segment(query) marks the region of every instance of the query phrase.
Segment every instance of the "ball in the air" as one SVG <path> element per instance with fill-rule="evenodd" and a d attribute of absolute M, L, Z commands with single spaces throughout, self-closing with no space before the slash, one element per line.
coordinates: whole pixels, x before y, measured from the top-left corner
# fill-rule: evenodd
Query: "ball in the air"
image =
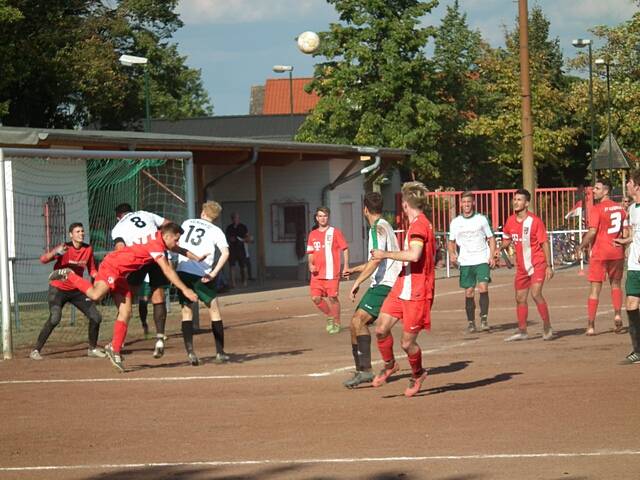
<path fill-rule="evenodd" d="M 320 43 L 320 39 L 317 33 L 310 31 L 305 31 L 298 36 L 297 41 L 298 47 L 303 53 L 307 54 L 311 54 L 315 52 L 318 48 Z"/>

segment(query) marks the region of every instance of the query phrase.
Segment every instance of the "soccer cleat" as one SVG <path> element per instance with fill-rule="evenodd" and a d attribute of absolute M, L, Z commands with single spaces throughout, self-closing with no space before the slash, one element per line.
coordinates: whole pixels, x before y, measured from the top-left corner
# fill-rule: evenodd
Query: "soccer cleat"
<path fill-rule="evenodd" d="M 165 339 L 163 338 L 157 338 L 154 349 L 153 356 L 153 357 L 157 359 L 161 358 L 164 354 L 165 344 Z"/>
<path fill-rule="evenodd" d="M 411 397 L 418 393 L 423 383 L 427 376 L 427 371 L 423 369 L 423 373 L 419 377 L 410 379 L 409 385 L 403 394 L 407 397 Z"/>
<path fill-rule="evenodd" d="M 387 369 L 386 365 L 374 379 L 373 378 L 372 384 L 375 388 L 383 385 L 388 382 L 387 381 L 390 376 L 399 370 L 399 365 L 394 361 L 393 365 Z"/>
<path fill-rule="evenodd" d="M 554 333 L 551 327 L 549 327 L 544 329 L 542 338 L 543 338 L 544 341 L 548 341 L 553 340 L 554 336 Z"/>
<path fill-rule="evenodd" d="M 50 274 L 48 278 L 49 281 L 64 280 L 66 280 L 68 275 L 72 270 L 68 268 L 63 268 L 59 269 L 54 269 Z"/>
<path fill-rule="evenodd" d="M 98 347 L 94 347 L 96 348 L 89 348 L 87 352 L 87 356 L 91 358 L 106 358 L 107 354 L 100 348 Z"/>
<path fill-rule="evenodd" d="M 43 360 L 43 358 L 40 353 L 37 349 L 35 349 L 31 351 L 29 355 L 29 358 L 33 360 Z"/>
<path fill-rule="evenodd" d="M 620 318 L 614 320 L 614 333 L 620 334 L 618 333 L 623 333 L 623 324 L 622 319 L 618 319 Z"/>
<path fill-rule="evenodd" d="M 334 318 L 332 317 L 327 317 L 326 324 L 326 331 L 331 334 L 331 332 L 334 328 Z"/>
<path fill-rule="evenodd" d="M 121 373 L 125 372 L 124 362 L 123 364 L 122 356 L 114 351 L 111 344 L 105 345 L 105 353 L 114 367 Z"/>
<path fill-rule="evenodd" d="M 592 326 L 590 326 L 586 329 L 585 334 L 588 336 L 595 336 L 595 328 Z"/>
<path fill-rule="evenodd" d="M 223 352 L 224 353 L 217 353 L 213 361 L 217 364 L 222 364 L 227 362 L 230 360 L 230 356 Z"/>
<path fill-rule="evenodd" d="M 200 362 L 198 358 L 194 352 L 189 352 L 188 355 L 189 362 L 190 362 L 192 366 L 197 366 L 201 363 Z"/>
<path fill-rule="evenodd" d="M 477 331 L 475 322 L 471 321 L 473 322 L 468 322 L 467 331 L 469 333 L 474 333 Z"/>
<path fill-rule="evenodd" d="M 329 330 L 327 330 L 330 335 L 334 335 L 335 334 L 340 333 L 341 329 L 341 325 L 339 324 L 333 324 L 332 328 Z"/>
<path fill-rule="evenodd" d="M 529 338 L 527 333 L 522 331 L 520 331 L 504 339 L 505 342 L 521 341 L 526 340 Z"/>
<path fill-rule="evenodd" d="M 639 354 L 634 351 L 627 355 L 624 360 L 619 363 L 623 365 L 636 364 L 640 363 L 640 354 Z"/>
<path fill-rule="evenodd" d="M 364 383 L 371 383 L 374 378 L 373 372 L 369 371 L 357 371 L 353 377 L 343 382 L 343 385 L 347 388 L 353 389 Z"/>
<path fill-rule="evenodd" d="M 480 330 L 485 332 L 489 332 L 490 330 L 490 326 L 488 325 L 488 321 L 486 318 L 482 318 L 484 319 L 481 319 Z"/>

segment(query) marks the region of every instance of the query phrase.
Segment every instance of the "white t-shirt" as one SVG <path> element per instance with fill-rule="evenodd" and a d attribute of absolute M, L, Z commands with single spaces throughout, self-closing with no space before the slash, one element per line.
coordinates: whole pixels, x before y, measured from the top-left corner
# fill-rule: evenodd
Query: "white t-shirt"
<path fill-rule="evenodd" d="M 493 237 L 493 233 L 487 219 L 484 215 L 475 212 L 474 215 L 468 218 L 460 215 L 453 219 L 450 226 L 449 240 L 454 241 L 460 248 L 458 259 L 459 266 L 470 266 L 488 263 L 490 252 L 487 239 Z"/>
<path fill-rule="evenodd" d="M 631 229 L 631 233 L 633 241 L 631 242 L 627 262 L 629 271 L 640 271 L 640 216 L 640 204 L 633 203 L 629 208 L 628 213 L 629 213 L 628 218 L 629 226 Z"/>
<path fill-rule="evenodd" d="M 143 239 L 155 235 L 159 227 L 164 223 L 165 219 L 155 214 L 141 210 L 142 211 L 131 212 L 127 213 L 121 218 L 112 230 L 111 236 L 114 242 L 119 238 L 123 240 L 126 246 L 130 246 L 137 243 L 144 243 Z"/>
<path fill-rule="evenodd" d="M 389 251 L 400 251 L 397 239 L 390 224 L 382 218 L 379 218 L 369 230 L 369 237 L 368 244 L 369 252 L 374 249 Z M 382 260 L 371 276 L 371 283 L 370 288 L 381 285 L 392 287 L 396 280 L 402 268 L 402 262 L 386 258 Z M 371 253 L 369 253 L 369 261 L 371 258 Z"/>
<path fill-rule="evenodd" d="M 179 255 L 177 271 L 181 271 L 187 273 L 199 276 L 203 276 L 209 273 L 215 266 L 220 257 L 222 248 L 228 248 L 227 240 L 224 233 L 220 228 L 206 220 L 198 219 L 188 219 L 182 223 L 181 227 L 184 231 L 179 240 L 179 246 L 188 250 L 192 253 L 198 256 L 209 254 L 203 261 L 199 262 L 189 259 L 183 255 Z"/>

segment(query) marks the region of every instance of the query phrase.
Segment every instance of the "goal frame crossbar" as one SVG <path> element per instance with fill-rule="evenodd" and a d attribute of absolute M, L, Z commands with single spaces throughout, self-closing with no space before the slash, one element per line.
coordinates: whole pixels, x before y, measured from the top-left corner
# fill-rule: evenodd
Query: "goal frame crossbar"
<path fill-rule="evenodd" d="M 10 285 L 8 221 L 7 207 L 8 203 L 5 173 L 5 167 L 7 159 L 14 158 L 61 158 L 84 159 L 115 159 L 132 160 L 155 159 L 185 159 L 185 185 L 187 212 L 188 218 L 193 218 L 195 214 L 195 202 L 193 153 L 189 151 L 139 151 L 105 150 L 44 149 L 32 148 L 2 148 L 0 150 L 0 295 L 1 305 L 3 358 L 7 360 L 13 358 L 13 344 L 12 339 Z"/>

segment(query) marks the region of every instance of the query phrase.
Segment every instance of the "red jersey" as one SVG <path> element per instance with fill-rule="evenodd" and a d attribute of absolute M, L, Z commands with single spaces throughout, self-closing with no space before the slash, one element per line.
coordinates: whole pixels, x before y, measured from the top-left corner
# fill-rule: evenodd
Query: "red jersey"
<path fill-rule="evenodd" d="M 625 220 L 627 216 L 626 212 L 623 207 L 609 199 L 600 202 L 593 207 L 589 213 L 589 228 L 596 229 L 596 234 L 592 249 L 591 258 L 595 260 L 618 260 L 624 258 L 624 247 L 614 244 L 614 239 L 621 237 Z"/>
<path fill-rule="evenodd" d="M 93 247 L 83 242 L 79 248 L 75 248 L 72 242 L 67 242 L 64 244 L 68 247 L 64 254 L 55 256 L 56 262 L 53 269 L 69 268 L 75 272 L 78 276 L 82 277 L 86 268 L 92 277 L 96 275 L 97 270 L 93 253 Z M 54 280 L 49 283 L 56 288 L 66 291 L 77 290 L 68 280 Z M 54 259 L 48 260 L 44 259 L 46 254 L 40 257 L 41 263 L 48 263 Z"/>
<path fill-rule="evenodd" d="M 405 237 L 403 250 L 408 250 L 412 241 L 418 241 L 422 243 L 422 254 L 418 262 L 405 262 L 403 267 L 390 293 L 403 300 L 422 301 L 433 298 L 435 283 L 435 255 L 436 251 L 435 238 L 432 225 L 425 215 L 421 213 L 411 222 Z"/>
<path fill-rule="evenodd" d="M 333 227 L 329 227 L 324 232 L 318 229 L 312 230 L 309 234 L 307 245 L 307 254 L 313 254 L 313 264 L 318 268 L 318 272 L 314 276 L 319 279 L 335 279 L 340 277 L 340 252 L 348 248 L 348 245 L 341 231 L 337 228 Z"/>
<path fill-rule="evenodd" d="M 527 215 L 523 221 L 518 221 L 516 214 L 511 215 L 507 220 L 503 228 L 503 233 L 512 240 L 516 251 L 516 261 L 518 269 L 528 275 L 532 275 L 534 271 L 534 266 L 538 266 L 542 264 L 546 264 L 546 258 L 541 245 L 547 241 L 547 231 L 545 226 L 541 219 L 528 211 Z"/>
<path fill-rule="evenodd" d="M 158 230 L 156 233 L 139 240 L 143 242 L 124 247 L 121 249 L 110 253 L 106 256 L 101 264 L 101 271 L 103 265 L 121 277 L 125 277 L 131 273 L 134 272 L 164 256 L 167 248 L 162 237 L 162 233 Z"/>

